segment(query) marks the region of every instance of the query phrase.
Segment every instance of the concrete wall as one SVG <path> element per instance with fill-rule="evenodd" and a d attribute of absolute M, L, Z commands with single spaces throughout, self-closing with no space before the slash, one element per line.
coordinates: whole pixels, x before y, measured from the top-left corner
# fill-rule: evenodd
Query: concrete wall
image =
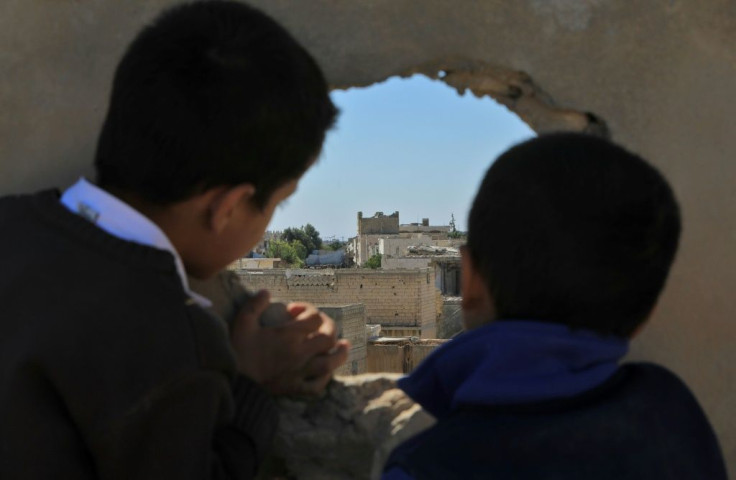
<path fill-rule="evenodd" d="M 445 296 L 457 296 L 461 295 L 461 261 L 460 257 L 434 257 L 435 276 L 436 276 L 435 284 L 438 290 Z"/>
<path fill-rule="evenodd" d="M 394 271 L 387 271 L 363 269 L 340 269 L 336 270 L 265 270 L 257 272 L 242 271 L 238 272 L 245 287 L 251 290 L 268 289 L 275 299 L 287 301 L 306 301 L 318 305 L 353 303 L 364 303 L 367 323 L 375 323 L 387 327 L 411 327 L 419 330 L 419 336 L 433 339 L 436 335 L 436 320 L 438 313 L 436 302 L 437 293 L 434 284 L 434 271 L 429 269 Z"/>
<path fill-rule="evenodd" d="M 334 320 L 338 329 L 339 338 L 347 339 L 352 344 L 347 361 L 334 372 L 338 375 L 352 375 L 361 374 L 366 372 L 366 360 L 367 354 L 366 347 L 367 343 L 365 309 L 364 304 L 352 304 L 348 305 L 316 305 L 320 309 Z"/>
<path fill-rule="evenodd" d="M 437 324 L 437 337 L 441 339 L 449 339 L 463 330 L 463 320 L 461 304 L 462 299 L 459 297 L 444 297 L 442 305 L 442 312 Z"/>
<path fill-rule="evenodd" d="M 408 337 L 422 337 L 422 332 L 421 328 L 417 327 L 409 327 L 394 326 L 390 327 L 382 327 L 381 336 L 386 337 L 397 337 L 401 338 Z M 434 338 L 436 334 L 430 337 L 425 334 L 424 337 L 427 338 Z"/>
<path fill-rule="evenodd" d="M 625 2 L 610 0 L 522 0 L 510 2 L 381 0 L 341 2 L 332 0 L 252 0 L 290 28 L 318 58 L 335 88 L 372 84 L 393 76 L 420 72 L 438 78 L 440 69 L 446 73 L 441 80 L 457 88 L 495 97 L 539 131 L 562 129 L 609 131 L 613 138 L 649 158 L 670 178 L 681 201 L 685 224 L 681 252 L 664 296 L 648 328 L 635 341 L 631 358 L 657 361 L 671 367 L 693 387 L 715 425 L 735 476 L 736 464 L 736 350 L 732 347 L 736 326 L 732 320 L 736 307 L 736 163 L 731 159 L 736 149 L 733 121 L 736 116 L 736 4 L 729 0 Z M 115 63 L 135 31 L 171 0 L 94 1 L 60 0 L 52 2 L 4 0 L 0 8 L 0 193 L 12 193 L 68 184 L 80 174 L 88 171 Z"/>
<path fill-rule="evenodd" d="M 398 238 L 398 235 L 382 234 L 361 234 L 351 240 L 353 245 L 352 250 L 355 255 L 355 264 L 361 266 L 372 256 L 380 252 L 380 241 L 389 238 Z"/>
<path fill-rule="evenodd" d="M 439 241 L 432 239 L 429 235 L 421 234 L 415 234 L 410 238 L 381 238 L 379 241 L 379 252 L 385 257 L 401 257 L 406 256 L 408 247 L 410 246 L 423 245 L 438 246 Z"/>
<path fill-rule="evenodd" d="M 373 217 L 363 217 L 362 212 L 358 212 L 358 235 L 387 234 L 399 234 L 399 212 L 395 212 L 389 215 L 385 215 L 381 212 L 377 212 Z"/>
<path fill-rule="evenodd" d="M 421 243 L 419 240 L 399 238 L 381 238 L 379 241 L 379 253 L 383 256 L 382 260 L 388 257 L 398 257 L 405 256 L 406 254 L 407 247 L 416 243 Z"/>
<path fill-rule="evenodd" d="M 405 269 L 428 268 L 432 262 L 432 259 L 428 257 L 415 257 L 393 258 L 388 258 L 382 257 L 381 262 L 381 268 L 386 270 Z"/>
<path fill-rule="evenodd" d="M 283 263 L 281 259 L 277 258 L 241 258 L 232 263 L 228 268 L 233 269 L 267 269 L 282 268 Z"/>
<path fill-rule="evenodd" d="M 407 374 L 414 370 L 420 363 L 436 349 L 447 341 L 435 339 L 422 340 L 405 338 L 387 338 L 386 337 L 368 341 L 367 354 L 367 373 L 385 372 L 394 373 L 403 373 Z"/>
<path fill-rule="evenodd" d="M 399 232 L 401 233 L 422 234 L 420 233 L 428 234 L 432 233 L 437 234 L 443 234 L 445 235 L 451 231 L 451 226 L 437 226 L 423 225 L 405 224 L 399 226 Z"/>
<path fill-rule="evenodd" d="M 459 248 L 467 242 L 463 237 L 458 239 L 443 239 L 433 240 L 435 246 L 447 248 Z"/>

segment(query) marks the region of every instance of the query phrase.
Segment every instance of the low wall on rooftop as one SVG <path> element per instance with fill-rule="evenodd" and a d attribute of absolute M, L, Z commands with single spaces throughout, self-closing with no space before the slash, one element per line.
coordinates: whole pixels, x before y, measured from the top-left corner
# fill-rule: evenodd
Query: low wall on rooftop
<path fill-rule="evenodd" d="M 432 263 L 432 259 L 428 257 L 418 257 L 388 258 L 384 257 L 381 261 L 381 268 L 385 270 L 409 269 L 426 268 Z"/>

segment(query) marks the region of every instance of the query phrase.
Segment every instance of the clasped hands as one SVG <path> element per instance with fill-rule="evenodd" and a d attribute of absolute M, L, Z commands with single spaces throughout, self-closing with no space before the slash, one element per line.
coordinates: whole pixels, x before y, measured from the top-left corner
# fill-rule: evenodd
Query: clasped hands
<path fill-rule="evenodd" d="M 289 303 L 286 308 L 292 319 L 281 325 L 264 327 L 259 324 L 259 318 L 271 302 L 267 291 L 261 291 L 252 297 L 236 316 L 231 328 L 231 342 L 236 354 L 238 370 L 259 384 L 272 394 L 317 394 L 323 391 L 332 376 L 333 371 L 347 360 L 350 345 L 347 340 L 338 340 L 335 322 L 311 304 L 299 302 Z"/>

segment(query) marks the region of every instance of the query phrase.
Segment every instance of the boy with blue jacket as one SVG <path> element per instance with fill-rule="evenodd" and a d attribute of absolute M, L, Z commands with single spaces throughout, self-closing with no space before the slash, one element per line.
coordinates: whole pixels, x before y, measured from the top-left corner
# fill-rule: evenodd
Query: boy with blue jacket
<path fill-rule="evenodd" d="M 607 141 L 578 134 L 558 134 L 538 137 L 508 150 L 492 165 L 483 181 L 470 212 L 467 246 L 463 248 L 463 312 L 467 331 L 434 353 L 413 373 L 399 382 L 402 389 L 439 420 L 435 426 L 397 447 L 387 462 L 383 479 L 487 478 L 498 479 L 726 479 L 725 468 L 717 439 L 696 399 L 680 379 L 663 367 L 646 363 L 619 364 L 633 337 L 653 311 L 675 255 L 680 232 L 679 209 L 671 189 L 661 174 L 639 157 Z"/>

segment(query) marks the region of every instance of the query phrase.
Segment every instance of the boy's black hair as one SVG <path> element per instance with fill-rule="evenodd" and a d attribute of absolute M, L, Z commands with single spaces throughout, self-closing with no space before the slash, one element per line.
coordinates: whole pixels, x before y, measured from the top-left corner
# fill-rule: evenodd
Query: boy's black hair
<path fill-rule="evenodd" d="M 486 174 L 470 212 L 467 246 L 471 260 L 487 283 L 499 319 L 529 319 L 553 322 L 623 337 L 629 337 L 651 312 L 664 285 L 678 245 L 680 230 L 679 208 L 669 185 L 659 172 L 639 157 L 605 140 L 587 135 L 566 133 L 542 136 L 513 147 L 498 158 Z"/>
<path fill-rule="evenodd" d="M 258 10 L 237 2 L 210 0 L 181 5 L 164 12 L 154 23 L 143 30 L 128 48 L 116 71 L 109 109 L 99 140 L 95 162 L 98 184 L 133 192 L 154 203 L 167 204 L 185 199 L 210 187 L 248 182 L 256 187 L 255 204 L 262 208 L 276 188 L 291 179 L 299 177 L 319 153 L 327 130 L 333 125 L 338 111 L 329 98 L 326 81 L 316 62 L 279 24 Z"/>

